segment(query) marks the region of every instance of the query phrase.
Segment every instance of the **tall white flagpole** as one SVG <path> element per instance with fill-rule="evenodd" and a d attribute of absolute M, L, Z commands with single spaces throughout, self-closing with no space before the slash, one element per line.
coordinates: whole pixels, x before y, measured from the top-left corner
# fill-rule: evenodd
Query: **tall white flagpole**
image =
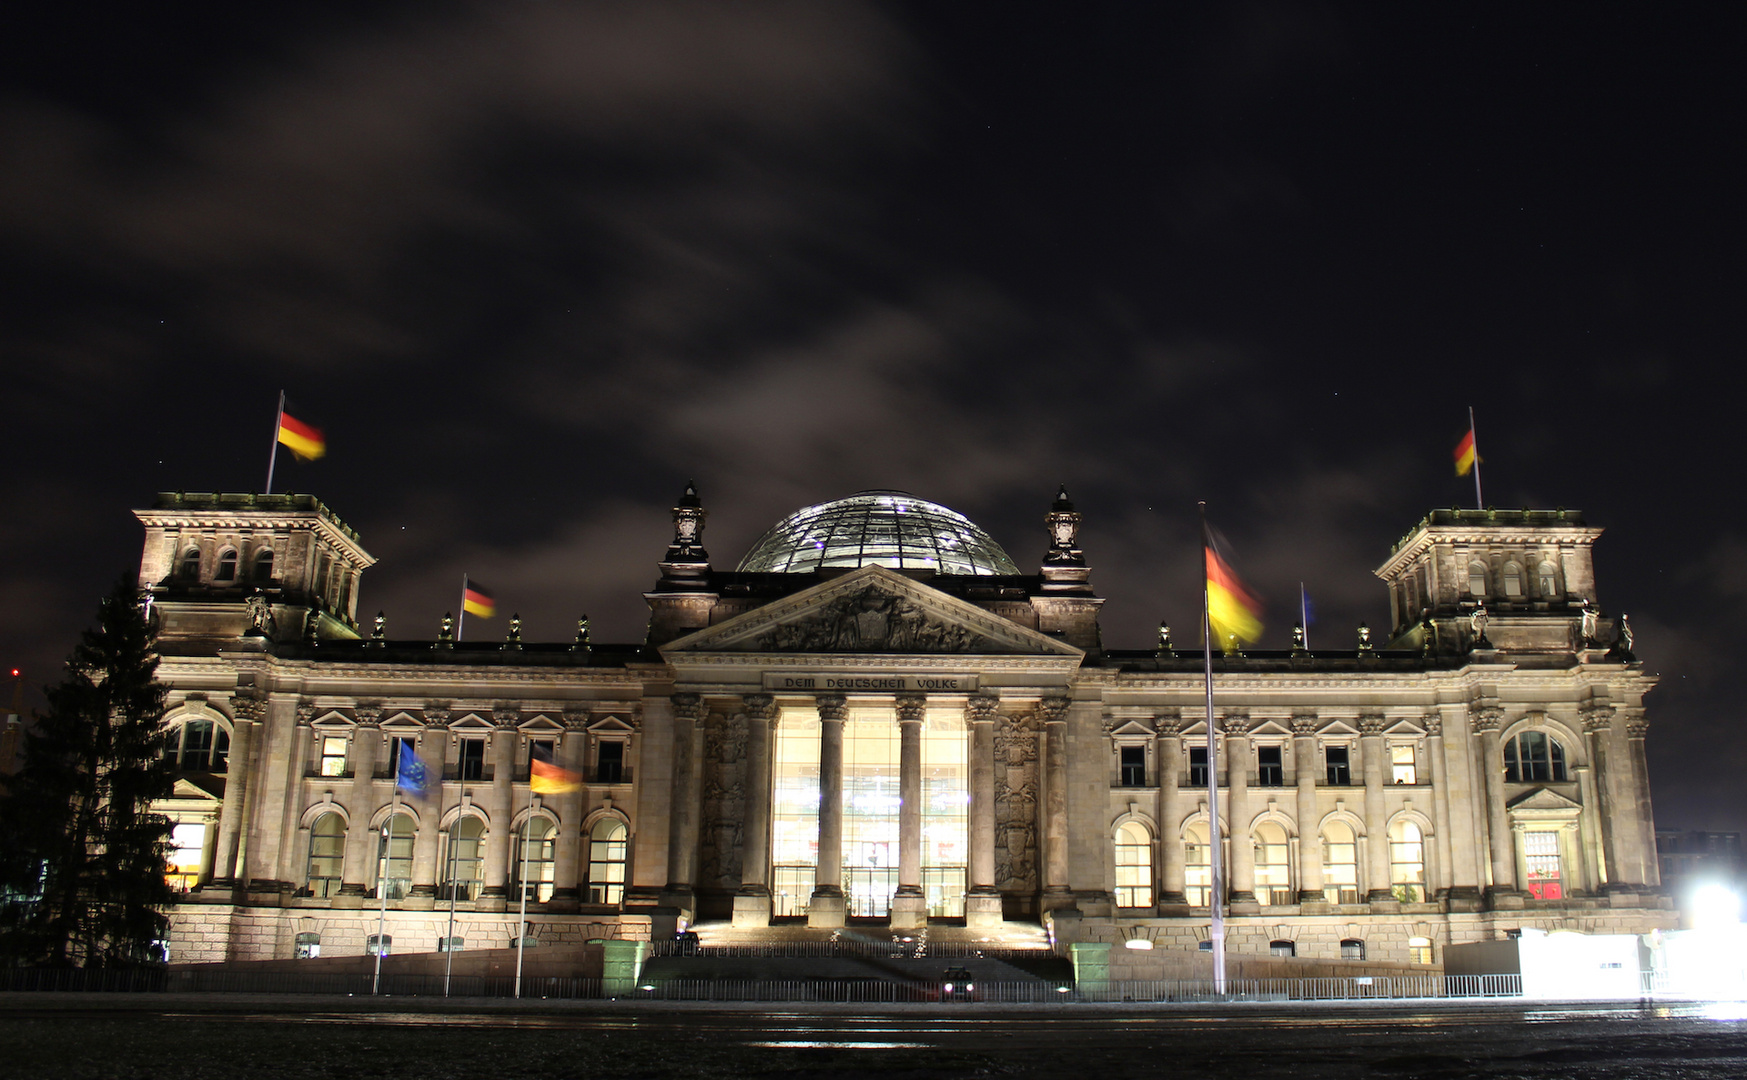
<path fill-rule="evenodd" d="M 1477 509 L 1484 509 L 1485 505 L 1481 493 L 1480 458 L 1478 451 L 1477 434 L 1475 430 L 1474 410 L 1471 405 L 1469 409 L 1470 419 L 1470 434 L 1473 439 L 1472 448 L 1474 455 L 1473 471 L 1475 480 Z"/>
<path fill-rule="evenodd" d="M 457 622 L 455 640 L 459 643 L 462 639 L 462 634 L 464 626 L 466 611 L 466 595 L 468 588 L 468 575 L 464 574 L 462 603 L 460 607 L 460 613 Z"/>
<path fill-rule="evenodd" d="M 1301 594 L 1301 637 L 1304 648 L 1308 651 L 1308 615 L 1307 596 L 1304 584 L 1301 580 L 1300 586 Z"/>
<path fill-rule="evenodd" d="M 278 407 L 274 424 L 268 471 L 264 494 L 271 494 L 277 454 L 279 443 L 279 436 L 282 425 L 285 402 L 285 393 L 282 389 L 279 398 Z"/>
<path fill-rule="evenodd" d="M 526 913 L 528 884 L 527 877 L 529 840 L 537 796 L 532 791 L 532 758 L 530 753 L 530 790 L 529 813 L 524 823 L 520 881 L 520 908 L 518 925 L 517 960 L 514 997 L 520 999 L 526 935 Z"/>
<path fill-rule="evenodd" d="M 388 886 L 386 873 L 391 855 L 394 823 L 398 815 L 399 799 L 399 783 L 397 770 L 391 814 L 383 830 L 385 840 L 382 857 L 379 863 L 378 888 L 380 905 L 378 930 L 372 991 L 373 996 L 379 993 L 384 942 L 386 906 Z"/>
<path fill-rule="evenodd" d="M 1209 812 L 1210 920 L 1210 940 L 1213 964 L 1214 993 L 1225 994 L 1226 978 L 1223 903 L 1223 882 L 1219 818 L 1218 779 L 1211 655 L 1211 635 L 1210 604 L 1205 563 L 1207 551 L 1211 550 L 1211 542 L 1206 523 L 1205 502 L 1198 504 L 1201 521 L 1203 544 L 1203 625 L 1205 674 L 1207 783 Z"/>

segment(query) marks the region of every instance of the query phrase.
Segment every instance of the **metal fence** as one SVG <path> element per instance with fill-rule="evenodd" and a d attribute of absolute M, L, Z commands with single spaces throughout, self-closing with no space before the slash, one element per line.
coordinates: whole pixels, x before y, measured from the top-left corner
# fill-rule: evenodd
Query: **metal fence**
<path fill-rule="evenodd" d="M 1049 980 L 977 982 L 953 995 L 940 982 L 875 979 L 803 980 L 659 979 L 638 980 L 529 977 L 521 981 L 522 999 L 633 999 L 662 1001 L 873 1003 L 975 1002 L 1029 1004 L 1077 1002 L 1118 1003 L 1290 1002 L 1520 997 L 1522 990 L 1520 975 L 1454 976 L 1425 975 L 1392 977 L 1228 980 L 1223 993 L 1216 993 L 1210 980 L 1114 981 L 1078 984 Z M 370 973 L 125 970 L 15 970 L 0 971 L 0 990 L 20 991 L 149 992 L 370 996 L 375 978 Z M 516 991 L 513 977 L 383 974 L 377 992 L 396 997 L 511 997 Z"/>
<path fill-rule="evenodd" d="M 986 959 L 1007 961 L 1049 959 L 1059 955 L 1046 948 L 987 947 L 973 943 L 953 942 L 848 940 L 782 942 L 751 944 L 703 945 L 697 943 L 668 939 L 654 942 L 651 955 L 655 957 L 703 957 L 733 959 L 762 958 L 793 958 L 802 959 L 846 957 L 868 959 Z"/>

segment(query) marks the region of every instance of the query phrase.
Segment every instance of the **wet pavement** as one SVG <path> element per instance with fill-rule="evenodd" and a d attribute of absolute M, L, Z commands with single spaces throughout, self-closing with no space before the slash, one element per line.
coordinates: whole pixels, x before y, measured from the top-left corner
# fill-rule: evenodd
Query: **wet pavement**
<path fill-rule="evenodd" d="M 1503 1003 L 1360 1003 L 1326 1006 L 1008 1006 L 964 1005 L 787 1008 L 604 1002 L 145 995 L 0 994 L 0 1076 L 85 1078 L 406 1077 L 580 1078 L 751 1077 L 1089 1077 L 1502 1078 L 1713 1080 L 1747 1078 L 1747 1003 L 1669 1004 L 1624 1008 Z"/>

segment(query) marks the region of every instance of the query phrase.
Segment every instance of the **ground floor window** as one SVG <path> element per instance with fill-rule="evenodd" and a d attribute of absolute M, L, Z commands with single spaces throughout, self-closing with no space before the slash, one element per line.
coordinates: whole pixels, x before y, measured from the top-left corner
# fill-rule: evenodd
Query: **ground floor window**
<path fill-rule="evenodd" d="M 964 900 L 967 878 L 966 868 L 962 866 L 924 866 L 922 871 L 923 879 L 922 884 L 930 917 L 962 917 L 964 913 Z"/>
<path fill-rule="evenodd" d="M 387 898 L 393 900 L 404 899 L 411 887 L 413 854 L 416 825 L 412 818 L 406 815 L 393 815 L 383 827 L 379 840 L 376 869 L 379 876 L 379 888 L 385 889 Z"/>
<path fill-rule="evenodd" d="M 1295 957 L 1295 942 L 1288 940 L 1272 940 L 1270 944 L 1270 954 L 1279 957 Z"/>
<path fill-rule="evenodd" d="M 1340 942 L 1341 960 L 1355 960 L 1362 961 L 1366 959 L 1365 943 L 1359 939 L 1344 939 Z"/>
<path fill-rule="evenodd" d="M 392 954 L 392 935 L 378 935 L 372 934 L 367 937 L 367 947 L 366 956 L 387 956 Z"/>
<path fill-rule="evenodd" d="M 517 835 L 514 850 L 515 861 L 512 870 L 513 879 L 519 884 L 526 881 L 527 900 L 541 902 L 551 899 L 555 878 L 555 844 L 557 831 L 553 822 L 543 816 L 529 819 Z"/>
<path fill-rule="evenodd" d="M 1117 828 L 1115 839 L 1115 881 L 1117 906 L 1123 908 L 1147 908 L 1153 905 L 1151 849 L 1151 836 L 1143 825 L 1131 821 Z"/>
<path fill-rule="evenodd" d="M 1434 963 L 1432 942 L 1429 938 L 1421 937 L 1411 937 L 1408 942 L 1411 963 L 1428 965 Z"/>
<path fill-rule="evenodd" d="M 320 816 L 312 826 L 306 868 L 306 889 L 309 895 L 318 898 L 331 898 L 340 891 L 346 833 L 345 821 L 339 814 L 329 812 Z"/>
<path fill-rule="evenodd" d="M 203 822 L 184 822 L 173 825 L 171 840 L 173 847 L 170 857 L 169 884 L 180 891 L 190 890 L 198 885 L 202 867 L 207 827 Z"/>
<path fill-rule="evenodd" d="M 1323 830 L 1323 872 L 1325 901 L 1334 904 L 1354 904 L 1359 903 L 1356 843 L 1353 831 L 1348 825 L 1338 821 L 1329 823 Z"/>
<path fill-rule="evenodd" d="M 1207 827 L 1204 823 L 1189 826 L 1185 833 L 1184 862 L 1186 899 L 1191 906 L 1208 907 L 1211 902 L 1211 857 Z"/>
<path fill-rule="evenodd" d="M 318 958 L 320 954 L 320 934 L 312 932 L 303 932 L 296 935 L 294 943 L 294 959 L 303 959 Z"/>
<path fill-rule="evenodd" d="M 772 869 L 772 917 L 805 916 L 809 911 L 811 894 L 814 888 L 816 870 L 812 864 L 804 865 L 774 865 Z"/>
<path fill-rule="evenodd" d="M 469 814 L 457 819 L 448 830 L 448 847 L 442 896 L 446 899 L 452 898 L 457 901 L 470 901 L 477 898 L 483 883 L 483 853 L 484 821 Z"/>
<path fill-rule="evenodd" d="M 1536 899 L 1557 900 L 1563 898 L 1561 863 L 1557 832 L 1544 830 L 1521 832 L 1524 859 L 1527 871 L 1527 891 Z"/>
<path fill-rule="evenodd" d="M 1289 857 L 1289 843 L 1284 828 L 1276 822 L 1265 822 L 1257 826 L 1254 836 L 1254 889 L 1258 902 L 1264 905 L 1285 905 L 1293 903 Z"/>
<path fill-rule="evenodd" d="M 595 904 L 607 904 L 616 905 L 622 902 L 625 877 L 627 838 L 628 832 L 624 823 L 614 818 L 603 818 L 591 828 L 588 876 L 589 902 Z"/>
<path fill-rule="evenodd" d="M 1417 825 L 1407 820 L 1400 820 L 1389 830 L 1389 846 L 1391 870 L 1391 891 L 1396 899 L 1405 903 L 1423 902 L 1425 898 L 1425 872 L 1422 834 Z"/>

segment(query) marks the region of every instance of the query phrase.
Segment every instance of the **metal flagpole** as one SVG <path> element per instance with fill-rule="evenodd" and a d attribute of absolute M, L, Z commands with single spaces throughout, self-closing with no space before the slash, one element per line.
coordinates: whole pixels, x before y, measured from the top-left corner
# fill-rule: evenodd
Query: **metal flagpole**
<path fill-rule="evenodd" d="M 1474 440 L 1472 446 L 1474 457 L 1473 471 L 1476 489 L 1476 501 L 1477 509 L 1484 509 L 1484 504 L 1481 492 L 1480 459 L 1478 452 L 1477 436 L 1475 432 L 1474 410 L 1471 405 L 1469 409 L 1470 417 L 1470 433 Z"/>
<path fill-rule="evenodd" d="M 272 445 L 270 452 L 269 467 L 264 494 L 271 494 L 277 454 L 279 443 L 279 435 L 282 425 L 285 402 L 285 393 L 282 389 L 279 399 L 278 408 L 274 425 Z"/>
<path fill-rule="evenodd" d="M 1226 978 L 1223 907 L 1223 887 L 1219 817 L 1217 754 L 1215 731 L 1211 652 L 1211 624 L 1207 577 L 1204 564 L 1203 621 L 1206 711 L 1207 781 L 1209 813 L 1210 905 L 1210 940 L 1213 963 L 1214 993 L 1225 994 Z M 1207 528 L 1204 502 L 1198 502 L 1206 564 L 1206 551 L 1211 550 L 1211 539 Z"/>
<path fill-rule="evenodd" d="M 1304 647 L 1308 652 L 1308 617 L 1307 596 L 1304 584 L 1301 580 L 1300 586 L 1301 596 L 1301 620 L 1300 624 L 1301 638 Z"/>
<path fill-rule="evenodd" d="M 456 892 L 458 883 L 456 879 L 456 858 L 453 829 L 452 825 L 448 838 L 448 874 L 451 894 L 445 943 L 446 960 L 444 988 L 444 996 L 449 997 L 452 972 L 452 958 L 454 950 L 454 937 L 453 933 L 456 910 Z M 456 824 L 461 820 L 457 818 Z"/>
<path fill-rule="evenodd" d="M 464 574 L 462 603 L 460 607 L 460 613 L 457 621 L 455 638 L 456 642 L 461 642 L 466 612 L 466 595 L 468 588 L 468 575 Z"/>
<path fill-rule="evenodd" d="M 528 886 L 527 875 L 529 837 L 537 797 L 532 790 L 531 754 L 530 757 L 530 792 L 529 813 L 524 823 L 520 880 L 519 885 L 521 895 L 518 927 L 517 960 L 514 997 L 520 999 L 526 932 L 526 911 Z"/>
<path fill-rule="evenodd" d="M 380 905 L 378 930 L 372 991 L 373 996 L 379 993 L 384 939 L 387 892 L 387 870 L 391 853 L 394 823 L 398 815 L 399 799 L 399 780 L 397 775 L 391 814 L 383 830 L 385 840 L 382 857 L 379 864 L 378 887 Z"/>

